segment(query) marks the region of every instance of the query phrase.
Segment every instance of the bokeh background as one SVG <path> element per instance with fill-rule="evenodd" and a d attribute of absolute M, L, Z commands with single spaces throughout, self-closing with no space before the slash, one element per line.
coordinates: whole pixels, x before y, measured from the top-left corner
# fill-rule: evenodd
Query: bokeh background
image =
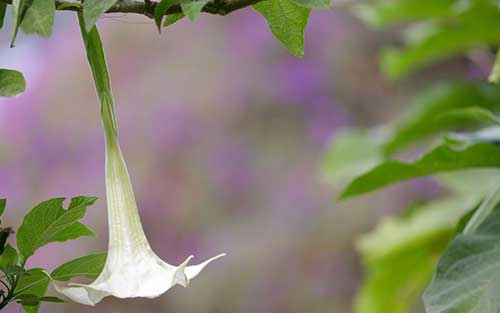
<path fill-rule="evenodd" d="M 212 264 L 186 289 L 177 287 L 158 299 L 121 300 L 108 298 L 95 308 L 71 304 L 42 306 L 42 312 L 92 312 L 293 313 L 352 312 L 352 301 L 362 274 L 352 241 L 361 233 L 371 228 L 379 217 L 404 207 L 408 199 L 432 194 L 432 184 L 420 180 L 390 188 L 383 192 L 346 203 L 336 203 L 335 198 L 342 187 L 329 184 L 322 173 L 322 164 L 327 146 L 340 130 L 349 126 L 372 126 L 389 120 L 402 111 L 409 96 L 431 76 L 457 74 L 457 68 L 445 65 L 395 85 L 382 78 L 377 65 L 377 51 L 383 44 L 395 39 L 393 32 L 371 32 L 341 4 L 330 10 L 313 12 L 306 33 L 306 56 L 302 59 L 292 57 L 270 33 L 264 19 L 249 7 L 225 17 L 203 15 L 196 22 L 180 21 L 159 35 L 151 21 L 142 16 L 109 15 L 99 22 L 107 54 L 118 111 L 120 137 L 124 154 L 128 164 L 146 233 L 158 255 L 175 265 L 193 253 L 198 261 L 225 251 L 228 256 Z M 54 36 L 49 40 L 21 35 L 15 49 L 8 49 L 9 31 L 0 32 L 0 67 L 22 70 L 27 80 L 27 92 L 14 99 L 0 100 L 0 197 L 9 198 L 4 224 L 17 227 L 25 213 L 40 201 L 59 196 L 94 195 L 101 197 L 83 221 L 97 232 L 97 237 L 47 246 L 34 256 L 28 265 L 52 268 L 75 257 L 106 249 L 107 239 L 104 176 L 104 147 L 98 104 L 74 13 L 57 13 Z M 13 304 L 9 312 L 19 311 Z"/>

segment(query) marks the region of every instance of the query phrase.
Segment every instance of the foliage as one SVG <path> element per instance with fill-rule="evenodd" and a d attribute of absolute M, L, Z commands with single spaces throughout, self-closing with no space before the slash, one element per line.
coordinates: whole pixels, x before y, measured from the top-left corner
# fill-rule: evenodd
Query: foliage
<path fill-rule="evenodd" d="M 27 313 L 37 313 L 42 302 L 65 302 L 59 298 L 45 295 L 49 283 L 54 280 L 64 281 L 77 276 L 92 278 L 98 275 L 104 265 L 106 254 L 102 253 L 93 254 L 70 261 L 60 266 L 50 274 L 42 268 L 26 268 L 27 261 L 38 249 L 52 242 L 73 240 L 83 236 L 93 235 L 92 231 L 83 224 L 77 221 L 83 217 L 88 207 L 94 204 L 97 198 L 80 196 L 72 198 L 66 211 L 62 205 L 66 198 L 56 198 L 45 201 L 37 205 L 26 214 L 22 223 L 18 230 L 16 239 L 17 249 L 5 241 L 2 244 L 0 258 L 0 271 L 4 274 L 0 280 L 2 287 L 0 291 L 0 310 L 12 302 L 20 303 Z M 6 203 L 6 199 L 0 199 L 0 212 L 3 213 Z M 1 228 L 0 232 L 8 235 L 13 231 L 9 228 Z"/>
<path fill-rule="evenodd" d="M 416 95 L 408 110 L 399 120 L 383 128 L 347 130 L 335 140 L 325 161 L 325 170 L 330 181 L 351 181 L 341 195 L 342 199 L 358 196 L 401 181 L 432 175 L 446 194 L 414 208 L 405 216 L 383 218 L 375 230 L 359 239 L 357 246 L 362 256 L 367 275 L 356 301 L 356 313 L 404 313 L 418 309 L 419 297 L 432 277 L 438 258 L 442 255 L 431 283 L 423 297 L 427 313 L 450 312 L 496 312 L 500 310 L 497 292 L 499 226 L 500 220 L 498 170 L 500 166 L 500 88 L 492 83 L 500 84 L 500 51 L 488 79 L 490 83 L 472 81 L 458 81 L 436 84 Z M 405 27 L 401 46 L 386 46 L 380 53 L 380 66 L 387 78 L 396 81 L 436 63 L 466 55 L 472 49 L 497 48 L 500 43 L 500 9 L 496 0 L 370 0 L 354 6 L 355 13 L 370 25 L 378 28 L 396 25 Z M 40 268 L 26 268 L 27 260 L 45 245 L 94 235 L 92 231 L 79 221 L 97 198 L 81 196 L 72 199 L 66 210 L 63 206 L 64 198 L 57 198 L 42 202 L 26 214 L 16 236 L 16 247 L 6 242 L 12 231 L 9 227 L 0 229 L 0 270 L 3 274 L 1 279 L 0 310 L 13 301 L 21 304 L 26 312 L 38 312 L 41 302 L 62 302 L 59 298 L 44 295 L 50 282 L 56 280 L 66 281 L 75 276 L 94 278 L 101 272 L 106 256 L 102 253 L 85 256 L 63 264 L 50 273 Z M 53 31 L 55 10 L 70 8 L 77 11 L 84 32 L 97 37 L 96 21 L 116 4 L 125 4 L 120 0 L 91 0 L 61 3 L 57 8 L 54 0 L 11 0 L 12 21 L 10 46 L 14 47 L 20 29 L 26 34 L 50 37 Z M 273 35 L 296 57 L 304 56 L 304 35 L 311 9 L 327 9 L 332 3 L 328 0 L 264 0 L 254 4 L 253 8 L 265 18 Z M 202 0 L 163 0 L 154 3 L 154 11 L 145 14 L 153 18 L 159 31 L 185 17 L 194 22 L 201 12 L 213 3 Z M 88 54 L 101 103 L 112 102 L 108 74 L 100 60 L 105 60 L 100 40 L 89 40 L 83 36 L 86 47 L 98 43 L 99 55 Z M 14 97 L 27 88 L 22 74 L 14 70 L 0 68 L 0 97 Z M 419 146 L 421 157 L 401 160 L 396 153 L 407 152 L 410 146 Z M 3 27 L 7 4 L 3 0 L 0 4 L 0 28 Z M 0 216 L 4 211 L 7 202 L 0 199 Z M 113 112 L 107 112 L 106 116 L 114 120 Z M 433 142 L 430 149 L 424 142 Z M 146 8 L 152 4 L 145 1 Z"/>
<path fill-rule="evenodd" d="M 358 240 L 357 247 L 362 256 L 366 275 L 357 297 L 355 308 L 356 313 L 392 313 L 419 312 L 423 304 L 427 313 L 450 312 L 470 313 L 477 312 L 495 312 L 499 311 L 496 279 L 497 263 L 499 209 L 493 210 L 499 201 L 499 134 L 500 88 L 492 84 L 500 82 L 500 57 L 497 56 L 489 78 L 490 84 L 476 81 L 431 82 L 429 87 L 417 94 L 402 117 L 381 127 L 365 130 L 359 128 L 347 130 L 333 142 L 325 160 L 324 168 L 329 181 L 348 183 L 340 199 L 355 197 L 402 181 L 431 175 L 444 191 L 441 196 L 411 209 L 411 213 L 398 217 L 384 217 L 372 232 L 364 235 Z M 373 27 L 380 28 L 395 25 L 405 28 L 402 45 L 383 48 L 380 55 L 380 67 L 387 77 L 393 80 L 399 80 L 433 64 L 465 55 L 470 49 L 493 48 L 500 43 L 499 33 L 495 31 L 500 25 L 500 9 L 496 0 L 371 0 L 353 6 L 356 15 Z M 425 292 L 423 302 L 418 299 L 434 275 L 432 282 Z"/>

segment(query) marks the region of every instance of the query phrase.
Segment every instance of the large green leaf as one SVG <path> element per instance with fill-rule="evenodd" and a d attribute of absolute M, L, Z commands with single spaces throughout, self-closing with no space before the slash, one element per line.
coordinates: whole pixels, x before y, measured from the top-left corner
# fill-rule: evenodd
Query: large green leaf
<path fill-rule="evenodd" d="M 16 297 L 21 297 L 22 300 L 22 295 L 28 295 L 38 297 L 42 297 L 44 296 L 51 278 L 48 275 L 44 270 L 39 268 L 34 268 L 36 269 L 31 269 L 23 273 L 20 277 L 19 282 L 15 290 Z M 23 304 L 23 308 L 26 313 L 35 313 L 39 311 L 40 305 L 40 301 L 31 301 L 31 303 L 27 303 Z"/>
<path fill-rule="evenodd" d="M 372 262 L 397 255 L 409 250 L 417 249 L 424 244 L 434 241 L 437 238 L 442 238 L 443 234 L 451 234 L 460 218 L 468 211 L 477 206 L 481 199 L 482 193 L 467 195 L 455 195 L 448 198 L 435 200 L 413 209 L 415 213 L 407 217 L 387 217 L 382 219 L 375 230 L 361 237 L 357 242 L 357 247 L 366 262 Z"/>
<path fill-rule="evenodd" d="M 382 144 L 386 139 L 387 135 L 384 129 L 371 130 L 353 129 L 348 129 L 340 133 L 333 138 L 332 142 L 326 154 L 323 168 L 327 181 L 334 183 L 340 183 L 348 181 L 372 168 L 383 160 Z"/>
<path fill-rule="evenodd" d="M 409 179 L 450 171 L 460 170 L 472 168 L 491 167 L 500 167 L 500 148 L 494 144 L 486 143 L 479 143 L 461 148 L 455 148 L 446 144 L 442 144 L 427 153 L 417 161 L 408 163 L 394 160 L 387 161 L 379 165 L 370 171 L 356 178 L 346 189 L 341 195 L 341 199 L 347 198 L 369 192 L 396 182 Z"/>
<path fill-rule="evenodd" d="M 14 70 L 4 69 L 0 69 L 0 97 L 12 97 L 24 92 L 26 87 L 26 83 L 22 73 Z"/>
<path fill-rule="evenodd" d="M 72 260 L 60 266 L 54 270 L 51 274 L 52 279 L 60 281 L 67 281 L 75 277 L 86 277 L 90 279 L 94 279 L 98 277 L 102 270 L 106 261 L 107 253 L 95 253 Z"/>
<path fill-rule="evenodd" d="M 454 82 L 450 83 L 439 84 L 419 94 L 409 105 L 410 109 L 396 125 L 392 135 L 384 146 L 384 153 L 390 154 L 405 147 L 418 140 L 428 137 L 441 131 L 456 127 L 462 128 L 469 126 L 475 126 L 479 123 L 468 122 L 461 118 L 449 118 L 445 120 L 436 118 L 449 110 L 472 107 L 479 107 L 491 110 L 494 112 L 500 110 L 500 89 L 494 86 L 486 84 L 474 82 Z"/>
<path fill-rule="evenodd" d="M 356 298 L 355 307 L 355 313 L 392 313 L 411 312 L 411 308 L 418 302 L 419 297 L 430 280 L 438 257 L 445 248 L 454 231 L 456 223 L 464 213 L 476 206 L 480 198 L 480 194 L 474 195 L 456 196 L 431 202 L 412 209 L 409 216 L 384 218 L 374 231 L 362 236 L 357 243 L 357 247 L 363 258 L 366 274 L 361 289 Z"/>
<path fill-rule="evenodd" d="M 97 21 L 101 15 L 102 15 L 111 8 L 114 4 L 118 2 L 118 0 L 86 0 L 83 4 L 83 15 L 85 27 L 86 31 L 90 31 Z"/>
<path fill-rule="evenodd" d="M 447 17 L 453 15 L 458 0 L 398 0 L 379 0 L 377 1 L 366 2 L 355 7 L 355 13 L 368 23 L 377 26 L 386 26 L 386 25 L 398 22 L 405 22 L 426 19 Z"/>
<path fill-rule="evenodd" d="M 52 33 L 52 29 L 54 21 L 55 3 L 53 0 L 34 0 L 30 6 L 27 10 L 22 22 L 21 26 L 24 33 L 29 34 L 37 34 L 41 36 L 46 38 L 50 37 Z"/>
<path fill-rule="evenodd" d="M 435 263 L 437 251 L 425 246 L 415 250 L 410 250 L 402 254 L 382 260 L 374 264 L 367 266 L 363 284 L 355 300 L 355 313 L 397 313 L 412 312 L 411 310 L 416 304 L 422 291 L 431 278 Z"/>
<path fill-rule="evenodd" d="M 424 301 L 427 313 L 496 313 L 500 311 L 500 303 L 497 298 L 500 291 L 500 212 L 497 208 L 474 233 L 458 235 L 452 242 L 439 262 L 433 281 L 424 294 Z"/>
<path fill-rule="evenodd" d="M 304 34 L 311 10 L 308 8 L 304 8 L 296 4 L 290 0 L 265 0 L 253 6 L 258 12 L 262 14 L 267 21 L 272 32 L 285 47 L 294 55 L 298 57 L 304 57 Z"/>
<path fill-rule="evenodd" d="M 62 205 L 65 198 L 56 198 L 41 203 L 34 208 L 25 216 L 21 225 L 17 233 L 17 244 L 20 252 L 25 260 L 32 255 L 39 248 L 51 242 L 60 241 L 64 241 L 93 234 L 89 229 L 73 225 L 86 214 L 87 207 L 93 204 L 97 198 L 93 197 L 78 197 L 73 198 L 67 210 L 63 209 Z M 80 232 L 75 231 L 75 226 L 80 230 Z"/>

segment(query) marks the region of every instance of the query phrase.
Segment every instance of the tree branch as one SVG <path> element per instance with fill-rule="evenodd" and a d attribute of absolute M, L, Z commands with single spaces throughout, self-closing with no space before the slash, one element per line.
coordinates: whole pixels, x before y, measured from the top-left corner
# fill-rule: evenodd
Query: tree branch
<path fill-rule="evenodd" d="M 157 2 L 129 0 L 120 0 L 105 13 L 129 13 L 145 15 L 153 18 L 155 9 L 158 3 Z M 202 11 L 207 13 L 219 15 L 225 15 L 242 8 L 253 5 L 264 0 L 211 0 L 203 7 Z M 55 0 L 57 10 L 64 11 L 78 11 L 82 8 L 71 4 L 79 4 L 79 2 L 75 2 L 62 0 Z M 182 12 L 179 4 L 171 7 L 166 13 L 166 15 Z M 0 3 L 12 4 L 12 0 L 0 0 Z"/>

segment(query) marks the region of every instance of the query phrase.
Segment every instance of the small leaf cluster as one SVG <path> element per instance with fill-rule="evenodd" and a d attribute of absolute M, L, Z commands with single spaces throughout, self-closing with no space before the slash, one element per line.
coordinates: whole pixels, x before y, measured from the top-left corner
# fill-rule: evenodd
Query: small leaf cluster
<path fill-rule="evenodd" d="M 65 301 L 55 296 L 47 296 L 46 292 L 51 281 L 66 281 L 74 277 L 96 278 L 103 268 L 107 253 L 96 253 L 73 260 L 61 265 L 50 273 L 42 268 L 28 268 L 27 263 L 30 257 L 35 254 L 37 250 L 52 242 L 63 242 L 87 236 L 94 236 L 93 232 L 78 220 L 83 218 L 88 207 L 94 204 L 97 198 L 93 197 L 79 196 L 71 199 L 67 209 L 63 207 L 64 198 L 56 198 L 45 201 L 32 208 L 25 216 L 16 233 L 16 248 L 8 242 L 8 237 L 14 233 L 11 227 L 0 228 L 0 270 L 2 274 L 0 278 L 0 310 L 12 303 L 19 303 L 26 313 L 37 313 L 42 302 L 48 302 L 61 303 Z M 0 217 L 4 212 L 6 205 L 6 199 L 0 199 Z"/>
<path fill-rule="evenodd" d="M 73 7 L 82 13 L 81 17 L 84 21 L 85 30 L 89 33 L 99 18 L 111 8 L 122 0 L 89 0 L 78 2 L 64 2 L 56 7 L 56 0 L 12 0 L 11 8 L 13 25 L 12 24 L 10 46 L 14 47 L 20 28 L 24 34 L 35 34 L 48 39 L 52 34 L 56 9 L 65 9 Z M 332 0 L 263 0 L 253 6 L 268 22 L 270 30 L 275 36 L 288 50 L 292 54 L 298 57 L 304 57 L 304 35 L 311 9 L 329 9 Z M 209 2 L 208 0 L 162 0 L 155 2 L 154 17 L 155 23 L 160 33 L 162 27 L 168 27 L 186 16 L 193 22 L 198 17 L 202 10 Z M 0 97 L 13 97 L 25 91 L 26 84 L 21 73 L 17 71 L 6 69 L 0 69 Z M 7 7 L 6 3 L 0 2 L 0 29 L 2 29 Z M 166 15 L 169 9 L 176 5 L 180 6 L 181 12 Z"/>
<path fill-rule="evenodd" d="M 345 200 L 364 195 L 394 184 L 424 176 L 431 176 L 442 192 L 430 200 L 415 199 L 415 204 L 403 210 L 401 215 L 382 218 L 374 230 L 360 237 L 356 245 L 362 257 L 365 275 L 354 305 L 354 313 L 393 313 L 420 312 L 424 306 L 426 313 L 495 313 L 500 311 L 498 278 L 500 227 L 500 89 L 500 56 L 491 56 L 493 68 L 487 81 L 468 81 L 430 82 L 430 86 L 418 92 L 398 120 L 368 129 L 349 129 L 335 137 L 325 158 L 324 171 L 329 182 L 346 186 L 339 199 Z M 357 3 L 352 11 L 368 24 L 378 29 L 395 25 L 403 30 L 401 43 L 382 48 L 380 55 L 380 66 L 386 77 L 396 82 L 418 71 L 452 58 L 465 57 L 471 49 L 482 49 L 486 56 L 500 45 L 500 8 L 495 0 L 401 0 L 397 1 L 373 0 Z"/>

